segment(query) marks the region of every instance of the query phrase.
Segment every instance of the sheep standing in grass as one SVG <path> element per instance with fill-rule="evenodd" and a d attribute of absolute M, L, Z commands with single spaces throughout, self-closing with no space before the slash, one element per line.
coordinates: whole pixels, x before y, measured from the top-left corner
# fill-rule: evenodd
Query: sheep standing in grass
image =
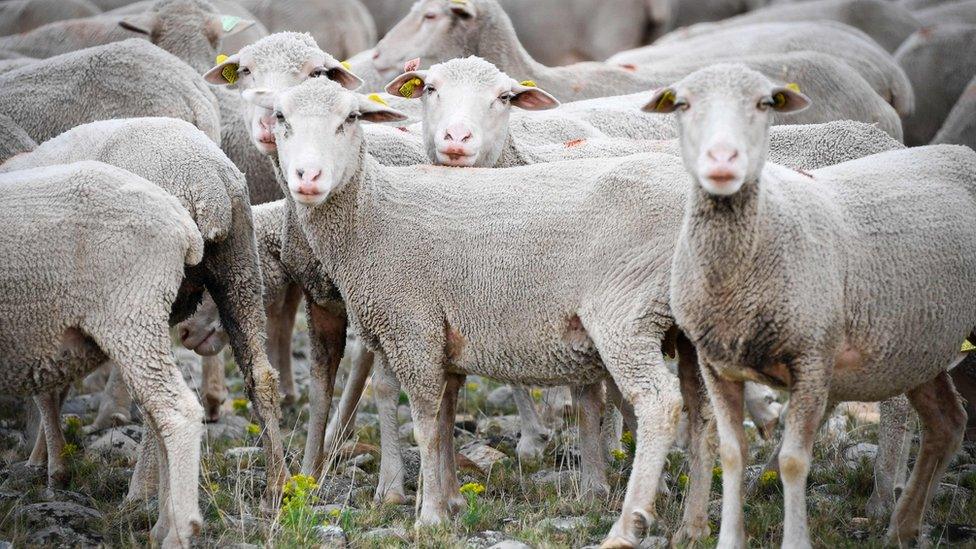
<path fill-rule="evenodd" d="M 196 126 L 216 142 L 220 143 L 220 124 L 216 99 L 204 80 L 187 65 L 167 52 L 143 40 L 132 39 L 54 57 L 0 75 L 0 111 L 19 125 L 37 142 L 45 141 L 75 126 L 92 121 L 135 116 L 165 116 L 185 120 Z M 71 105 L 70 109 L 56 108 L 57 105 Z"/>
<path fill-rule="evenodd" d="M 771 114 L 804 108 L 807 98 L 739 65 L 716 65 L 657 92 L 646 108 L 656 112 L 676 112 L 684 162 L 695 183 L 690 189 L 671 274 L 671 306 L 677 320 L 697 348 L 718 425 L 723 473 L 723 507 L 719 546 L 740 547 L 745 545 L 741 477 L 748 454 L 742 427 L 742 381 L 753 380 L 791 391 L 779 461 L 785 501 L 784 547 L 809 547 L 805 488 L 814 437 L 824 414 L 841 400 L 878 401 L 906 392 L 922 423 L 920 455 L 890 521 L 889 542 L 908 543 L 917 536 L 929 496 L 961 441 L 966 416 L 946 370 L 958 360 L 959 346 L 976 325 L 976 222 L 976 154 L 964 147 L 942 146 L 894 151 L 804 173 L 765 163 Z"/>
<path fill-rule="evenodd" d="M 171 349 L 168 331 L 170 313 L 184 277 L 184 268 L 193 269 L 203 257 L 204 242 L 191 217 L 177 200 L 149 182 L 129 172 L 97 162 L 80 162 L 66 165 L 0 174 L 0 250 L 5 259 L 0 269 L 0 344 L 3 373 L 0 389 L 4 394 L 35 395 L 45 427 L 49 479 L 56 485 L 67 473 L 57 405 L 51 396 L 109 359 L 118 364 L 127 385 L 141 404 L 146 418 L 146 440 L 159 438 L 159 516 L 150 536 L 164 547 L 187 547 L 191 536 L 202 528 L 197 489 L 201 438 L 201 408 L 184 381 Z"/>
<path fill-rule="evenodd" d="M 41 167 L 84 160 L 100 160 L 146 178 L 179 199 L 195 221 L 208 246 L 201 265 L 188 270 L 170 318 L 173 324 L 193 314 L 205 288 L 213 296 L 244 379 L 245 390 L 263 427 L 262 435 L 269 466 L 268 497 L 273 497 L 284 481 L 283 449 L 278 427 L 277 377 L 268 362 L 264 348 L 265 319 L 263 314 L 261 277 L 244 177 L 207 136 L 186 122 L 167 118 L 138 118 L 95 122 L 79 126 L 42 144 L 32 152 L 19 155 L 3 165 L 3 171 Z M 113 399 L 103 398 L 110 410 Z M 129 485 L 135 490 L 140 488 L 138 481 Z M 100 410 L 103 423 L 109 414 Z"/>

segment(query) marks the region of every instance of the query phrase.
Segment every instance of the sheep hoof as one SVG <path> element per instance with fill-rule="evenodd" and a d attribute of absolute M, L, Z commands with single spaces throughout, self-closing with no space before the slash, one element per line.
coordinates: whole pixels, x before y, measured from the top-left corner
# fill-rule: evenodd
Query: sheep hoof
<path fill-rule="evenodd" d="M 600 545 L 600 549 L 629 549 L 637 547 L 637 540 L 628 538 L 623 536 L 614 536 L 606 540 Z"/>
<path fill-rule="evenodd" d="M 711 532 L 710 528 L 707 523 L 703 524 L 686 524 L 681 526 L 672 538 L 671 545 L 673 547 L 686 544 L 691 545 L 710 536 Z"/>
<path fill-rule="evenodd" d="M 297 397 L 294 393 L 288 394 L 290 393 L 284 393 L 281 398 L 281 403 L 282 407 L 290 407 L 294 406 L 297 401 Z"/>
<path fill-rule="evenodd" d="M 406 497 L 403 493 L 389 491 L 384 494 L 377 493 L 374 501 L 386 504 L 398 505 L 402 505 L 407 502 Z"/>

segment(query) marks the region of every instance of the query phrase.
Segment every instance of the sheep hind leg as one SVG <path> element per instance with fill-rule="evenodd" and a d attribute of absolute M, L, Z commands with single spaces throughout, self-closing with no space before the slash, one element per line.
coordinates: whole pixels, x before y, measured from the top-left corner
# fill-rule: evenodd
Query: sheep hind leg
<path fill-rule="evenodd" d="M 38 431 L 39 438 L 43 434 L 47 466 L 48 489 L 63 488 L 67 483 L 69 474 L 64 453 L 65 441 L 61 427 L 60 420 L 61 391 L 47 391 L 34 397 L 35 403 L 41 415 L 42 427 Z"/>
<path fill-rule="evenodd" d="M 113 356 L 118 364 L 121 376 L 145 412 L 147 431 L 145 436 L 157 437 L 157 460 L 159 467 L 159 517 L 150 537 L 164 547 L 189 546 L 189 539 L 200 531 L 203 523 L 199 508 L 197 487 L 199 476 L 203 409 L 184 381 L 178 365 L 171 353 L 165 323 L 156 338 L 144 338 L 140 341 L 147 347 L 140 349 L 131 349 L 132 344 L 102 345 L 113 355 L 111 349 L 125 349 L 126 354 Z M 126 333 L 119 330 L 114 333 Z"/>
<path fill-rule="evenodd" d="M 466 508 L 466 502 L 459 490 L 460 486 L 457 474 L 456 453 L 454 442 L 454 434 L 458 393 L 465 380 L 465 376 L 457 374 L 446 374 L 446 382 L 438 417 L 439 429 L 441 433 L 440 439 L 441 467 L 441 487 L 444 499 L 448 504 L 448 508 L 453 514 Z"/>
<path fill-rule="evenodd" d="M 637 422 L 635 456 L 620 516 L 612 527 L 601 547 L 636 547 L 645 529 L 655 522 L 654 504 L 667 453 L 674 441 L 681 408 L 681 397 L 676 377 L 668 371 L 663 359 L 660 334 L 630 334 L 616 330 L 607 331 L 598 327 L 593 331 L 587 327 L 606 366 L 625 399 L 633 406 Z"/>
<path fill-rule="evenodd" d="M 874 467 L 874 489 L 866 505 L 867 514 L 878 518 L 886 516 L 890 513 L 903 490 L 906 481 L 908 460 L 912 438 L 911 421 L 911 406 L 906 396 L 899 395 L 880 403 L 879 444 L 878 452 Z"/>
<path fill-rule="evenodd" d="M 310 332 L 311 363 L 310 367 L 309 414 L 307 434 L 301 467 L 301 473 L 321 479 L 326 461 L 326 449 L 324 445 L 326 426 L 329 421 L 332 397 L 335 385 L 337 371 L 344 352 L 348 323 L 345 313 L 336 308 L 325 307 L 315 304 L 307 295 L 306 300 L 306 308 Z"/>
<path fill-rule="evenodd" d="M 677 342 L 679 363 L 678 368 L 679 383 L 687 415 L 689 436 L 689 465 L 688 486 L 685 497 L 682 521 L 672 540 L 672 546 L 687 543 L 693 543 L 708 537 L 711 532 L 708 519 L 708 503 L 711 486 L 712 468 L 715 456 L 716 429 L 714 415 L 710 406 L 699 367 L 695 348 L 684 335 L 679 335 Z"/>
<path fill-rule="evenodd" d="M 131 423 L 131 415 L 130 411 L 132 400 L 124 384 L 120 378 L 118 364 L 112 364 L 110 373 L 104 389 L 102 393 L 98 411 L 95 420 L 84 429 L 87 434 L 116 426 Z"/>
<path fill-rule="evenodd" d="M 228 394 L 225 381 L 224 363 L 220 353 L 212 356 L 201 356 L 203 379 L 203 391 L 202 399 L 205 412 L 205 422 L 215 422 L 220 419 L 221 407 L 226 399 Z"/>
<path fill-rule="evenodd" d="M 293 406 L 299 397 L 296 387 L 292 370 L 292 359 L 291 355 L 292 337 L 297 312 L 303 294 L 300 285 L 289 285 L 284 295 L 280 302 L 276 303 L 273 312 L 267 316 L 268 354 L 269 362 L 279 373 L 279 388 L 282 395 L 281 406 Z"/>
<path fill-rule="evenodd" d="M 403 476 L 404 467 L 399 437 L 397 409 L 400 384 L 383 360 L 376 358 L 372 383 L 375 400 L 379 417 L 381 453 L 380 469 L 374 501 L 397 504 L 403 504 L 406 500 Z M 368 353 L 371 358 L 373 353 Z"/>
<path fill-rule="evenodd" d="M 349 338 L 346 344 L 346 352 L 350 359 L 351 366 L 335 413 L 331 418 L 325 431 L 324 450 L 327 456 L 334 456 L 344 441 L 349 438 L 355 425 L 357 410 L 367 382 L 374 367 L 374 354 L 367 350 L 357 338 Z"/>
<path fill-rule="evenodd" d="M 572 392 L 576 407 L 579 412 L 578 435 L 581 460 L 580 467 L 580 492 L 582 497 L 589 499 L 604 499 L 609 493 L 609 485 L 606 474 L 606 451 L 602 444 L 601 424 L 605 403 L 603 383 L 599 382 L 583 386 L 574 387 Z"/>
<path fill-rule="evenodd" d="M 144 433 L 140 448 L 140 453 L 138 457 L 131 477 L 127 494 L 125 498 L 126 502 L 134 502 L 149 501 L 152 493 L 160 489 L 160 474 L 158 437 L 148 429 Z"/>
<path fill-rule="evenodd" d="M 931 381 L 913 389 L 907 393 L 908 398 L 918 415 L 921 426 L 921 441 L 919 454 L 904 492 L 897 503 L 888 528 L 887 536 L 889 544 L 908 544 L 917 537 L 926 508 L 933 494 L 935 487 L 955 453 L 960 448 L 965 429 L 967 418 L 959 396 L 947 372 L 943 371 Z"/>
<path fill-rule="evenodd" d="M 532 398 L 527 387 L 520 385 L 511 385 L 513 398 L 517 408 L 520 420 L 520 432 L 516 450 L 519 460 L 528 462 L 540 460 L 543 456 L 551 432 L 543 426 L 538 413 L 535 408 Z"/>

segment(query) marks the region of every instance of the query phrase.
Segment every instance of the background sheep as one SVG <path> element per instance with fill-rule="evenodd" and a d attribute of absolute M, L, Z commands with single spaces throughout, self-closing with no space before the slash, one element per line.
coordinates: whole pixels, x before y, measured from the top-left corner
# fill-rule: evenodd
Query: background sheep
<path fill-rule="evenodd" d="M 946 369 L 958 361 L 959 344 L 976 324 L 967 274 L 975 265 L 969 254 L 957 255 L 960 246 L 976 249 L 970 217 L 976 198 L 976 153 L 958 146 L 894 151 L 803 174 L 765 164 L 770 113 L 803 109 L 808 99 L 741 66 L 718 65 L 701 71 L 656 94 L 647 107 L 651 110 L 667 112 L 681 109 L 677 119 L 685 164 L 694 180 L 672 269 L 672 299 L 676 318 L 696 345 L 718 425 L 723 472 L 723 516 L 719 544 L 741 545 L 744 541 L 741 481 L 746 456 L 742 426 L 742 381 L 760 381 L 792 392 L 780 458 L 785 507 L 784 546 L 810 546 L 806 517 L 806 483 L 814 434 L 825 413 L 841 400 L 881 400 L 906 391 L 923 424 L 922 447 L 910 481 L 892 516 L 888 534 L 891 543 L 916 538 L 933 484 L 959 446 L 966 417 Z M 919 324 L 902 315 L 910 309 L 924 315 L 934 301 L 950 307 L 937 313 L 939 322 Z M 892 352 L 881 342 L 890 337 L 917 342 L 915 347 Z M 777 276 L 756 273 L 756 265 L 776 265 Z M 716 321 L 717 302 L 735 303 Z M 823 262 L 837 265 L 836 276 L 824 277 Z M 897 276 L 877 265 L 904 264 Z M 893 202 L 885 194 L 913 197 Z M 926 230 L 904 232 L 922 223 Z"/>
<path fill-rule="evenodd" d="M 8 117 L 0 115 L 0 162 L 3 162 L 15 155 L 33 150 L 37 145 L 35 141 L 19 126 Z"/>
<path fill-rule="evenodd" d="M 21 33 L 54 21 L 85 17 L 97 14 L 99 9 L 87 0 L 11 0 L 0 4 L 0 36 Z"/>
<path fill-rule="evenodd" d="M 932 143 L 944 143 L 965 145 L 971 148 L 976 147 L 976 115 L 976 80 L 976 76 L 967 86 L 948 115 L 945 122 L 933 139 Z"/>
<path fill-rule="evenodd" d="M 8 258 L 0 272 L 0 344 L 5 358 L 2 391 L 7 394 L 35 394 L 44 416 L 49 474 L 53 479 L 65 473 L 63 448 L 56 402 L 47 400 L 51 394 L 109 359 L 120 365 L 127 384 L 142 404 L 150 431 L 146 438 L 161 437 L 160 463 L 159 517 L 151 535 L 165 547 L 183 546 L 203 525 L 197 502 L 201 408 L 184 383 L 171 352 L 167 326 L 169 315 L 183 277 L 184 265 L 193 266 L 201 260 L 204 245 L 196 225 L 179 203 L 154 185 L 126 171 L 95 162 L 83 162 L 44 169 L 8 173 L 0 177 L 4 200 L 0 212 L 6 230 L 2 239 L 3 255 Z M 35 213 L 28 220 L 21 215 L 26 208 Z"/>
<path fill-rule="evenodd" d="M 292 31 L 307 32 L 328 52 L 343 59 L 370 47 L 376 42 L 376 32 L 375 25 L 370 14 L 358 0 L 236 0 L 245 8 L 256 16 L 267 28 L 270 32 Z"/>

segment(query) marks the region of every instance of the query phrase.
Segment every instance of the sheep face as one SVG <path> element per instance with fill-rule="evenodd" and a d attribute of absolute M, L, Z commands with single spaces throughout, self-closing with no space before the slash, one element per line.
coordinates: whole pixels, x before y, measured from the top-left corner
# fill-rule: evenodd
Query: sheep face
<path fill-rule="evenodd" d="M 410 12 L 378 42 L 374 49 L 373 65 L 381 76 L 392 79 L 408 59 L 419 58 L 426 65 L 476 53 L 480 24 L 478 10 L 472 0 L 422 0 L 413 5 Z"/>
<path fill-rule="evenodd" d="M 349 92 L 330 80 L 317 78 L 309 80 L 277 95 L 273 102 L 274 134 L 278 151 L 279 165 L 290 194 L 297 203 L 314 207 L 342 188 L 343 184 L 361 168 L 364 154 L 363 139 L 359 121 L 384 122 L 406 120 L 405 115 L 360 95 Z"/>
<path fill-rule="evenodd" d="M 193 351 L 202 356 L 213 356 L 219 353 L 227 344 L 229 339 L 221 323 L 217 307 L 210 294 L 206 293 L 203 300 L 194 315 L 178 324 L 177 328 L 181 343 L 184 347 Z"/>
<path fill-rule="evenodd" d="M 357 89 L 363 82 L 334 58 L 319 48 L 309 34 L 285 32 L 268 36 L 244 48 L 239 53 L 229 57 L 209 70 L 205 75 L 206 81 L 220 85 L 234 85 L 242 93 L 242 106 L 252 142 L 262 153 L 271 154 L 276 150 L 273 128 L 275 123 L 271 110 L 260 106 L 260 97 L 266 97 L 295 86 L 311 78 L 323 77 L 337 82 L 349 89 Z"/>
<path fill-rule="evenodd" d="M 691 74 L 676 84 L 656 91 L 644 109 L 648 112 L 675 113 L 682 156 L 685 166 L 705 191 L 713 195 L 724 196 L 736 193 L 746 181 L 755 181 L 763 167 L 769 146 L 768 134 L 774 112 L 793 112 L 801 110 L 809 104 L 809 99 L 791 87 L 775 85 L 764 76 L 741 65 L 715 65 Z"/>
<path fill-rule="evenodd" d="M 421 98 L 424 107 L 423 126 L 425 146 L 429 158 L 435 164 L 464 167 L 492 167 L 498 162 L 509 136 L 509 115 L 513 106 L 529 110 L 549 109 L 559 105 L 555 98 L 539 88 L 520 84 L 488 62 L 476 57 L 468 57 L 435 65 L 426 71 L 409 71 L 394 79 L 386 88 L 388 93 L 409 98 Z"/>

